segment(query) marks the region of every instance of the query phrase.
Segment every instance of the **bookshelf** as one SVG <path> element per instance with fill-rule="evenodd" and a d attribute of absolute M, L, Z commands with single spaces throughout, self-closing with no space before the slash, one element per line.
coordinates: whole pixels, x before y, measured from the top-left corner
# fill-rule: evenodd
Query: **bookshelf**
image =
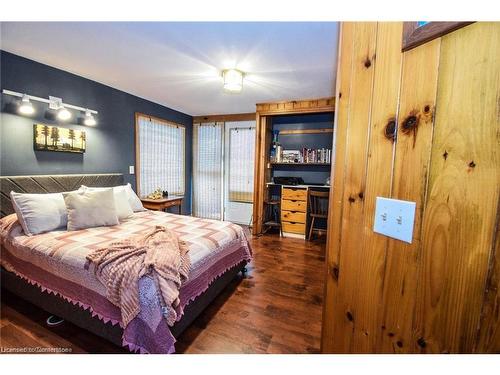
<path fill-rule="evenodd" d="M 281 166 L 331 166 L 331 163 L 303 163 L 285 162 L 270 162 L 270 165 Z"/>

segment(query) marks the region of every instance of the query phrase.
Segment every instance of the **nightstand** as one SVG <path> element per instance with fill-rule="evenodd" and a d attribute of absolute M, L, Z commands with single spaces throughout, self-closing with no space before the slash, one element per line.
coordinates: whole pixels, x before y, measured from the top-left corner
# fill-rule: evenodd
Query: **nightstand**
<path fill-rule="evenodd" d="M 141 201 L 146 209 L 164 211 L 167 207 L 178 206 L 178 214 L 180 215 L 182 211 L 181 209 L 182 207 L 183 196 L 171 196 L 171 197 L 154 200 L 153 199 L 141 198 Z"/>

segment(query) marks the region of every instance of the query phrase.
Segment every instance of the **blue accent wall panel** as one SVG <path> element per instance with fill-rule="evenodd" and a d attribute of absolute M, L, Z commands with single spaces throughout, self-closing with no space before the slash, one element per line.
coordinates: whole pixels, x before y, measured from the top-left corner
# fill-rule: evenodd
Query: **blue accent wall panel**
<path fill-rule="evenodd" d="M 64 102 L 97 110 L 97 126 L 93 127 L 77 125 L 73 118 L 72 123 L 60 122 L 45 117 L 47 104 L 33 102 L 37 113 L 32 117 L 16 115 L 13 105 L 18 99 L 2 94 L 0 122 L 0 172 L 1 176 L 17 175 L 92 173 L 122 173 L 126 182 L 130 182 L 135 189 L 135 175 L 130 175 L 128 165 L 135 165 L 135 112 L 139 112 L 179 123 L 186 127 L 186 190 L 183 208 L 184 213 L 191 213 L 192 120 L 191 116 L 99 83 L 4 51 L 0 51 L 0 78 L 1 88 L 46 98 L 50 95 L 62 98 Z M 87 147 L 85 154 L 75 154 L 60 152 L 33 151 L 33 123 L 62 126 L 86 131 L 87 139 Z M 71 111 L 75 117 L 77 111 Z"/>

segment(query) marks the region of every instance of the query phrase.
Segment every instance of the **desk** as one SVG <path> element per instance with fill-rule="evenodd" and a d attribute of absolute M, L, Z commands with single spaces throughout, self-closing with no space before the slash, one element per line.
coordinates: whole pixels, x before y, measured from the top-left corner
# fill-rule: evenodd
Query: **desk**
<path fill-rule="evenodd" d="M 324 185 L 310 184 L 292 185 L 278 184 L 271 182 L 270 182 L 265 185 L 272 186 L 279 186 L 289 188 L 315 188 L 326 189 L 330 189 L 330 185 Z"/>
<path fill-rule="evenodd" d="M 298 185 L 286 185 L 271 183 L 267 183 L 268 188 L 274 186 L 279 187 L 281 191 L 280 194 L 280 217 L 283 236 L 288 237 L 305 238 L 307 228 L 309 223 L 308 220 L 308 194 L 309 190 L 321 190 L 330 189 L 330 185 L 312 185 L 308 184 Z"/>
<path fill-rule="evenodd" d="M 153 200 L 154 199 L 141 198 L 141 201 L 146 209 L 155 210 L 159 210 L 164 211 L 167 207 L 178 206 L 178 214 L 180 215 L 182 211 L 182 206 L 183 196 L 171 196 L 171 197 Z"/>

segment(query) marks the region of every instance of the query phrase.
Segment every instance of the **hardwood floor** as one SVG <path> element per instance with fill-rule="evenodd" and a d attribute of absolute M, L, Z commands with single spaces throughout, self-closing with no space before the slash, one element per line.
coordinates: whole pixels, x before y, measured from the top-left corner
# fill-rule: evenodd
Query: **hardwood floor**
<path fill-rule="evenodd" d="M 281 237 L 274 235 L 265 235 L 251 240 L 254 251 L 254 259 L 248 267 L 248 275 L 244 278 L 238 276 L 180 337 L 176 344 L 176 353 L 319 353 L 324 279 L 324 238 L 313 242 Z M 127 353 L 127 351 L 67 322 L 55 327 L 48 327 L 45 323 L 47 313 L 7 292 L 2 291 L 0 322 L 0 348 L 23 347 L 70 348 L 73 353 Z"/>

